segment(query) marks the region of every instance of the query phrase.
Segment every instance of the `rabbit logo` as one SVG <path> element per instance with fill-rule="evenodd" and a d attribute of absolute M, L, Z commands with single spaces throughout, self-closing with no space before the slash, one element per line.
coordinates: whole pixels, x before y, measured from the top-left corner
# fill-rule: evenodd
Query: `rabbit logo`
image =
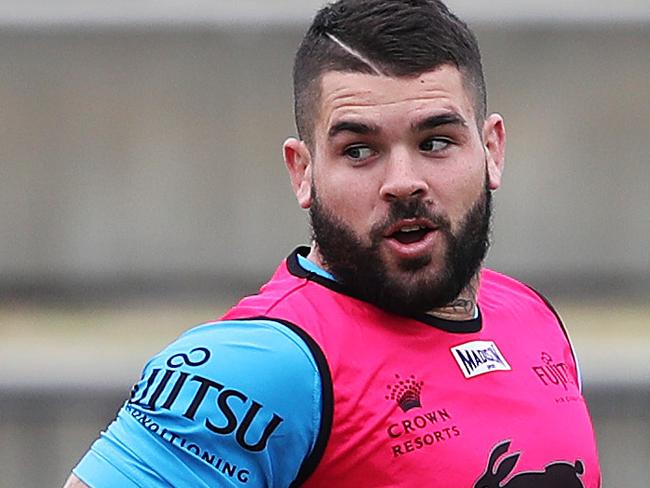
<path fill-rule="evenodd" d="M 521 453 L 509 455 L 497 463 L 500 457 L 507 453 L 510 446 L 510 441 L 504 441 L 496 446 L 491 452 L 486 470 L 475 483 L 473 488 L 585 488 L 579 476 L 585 472 L 583 464 L 579 459 L 573 465 L 567 462 L 558 462 L 547 465 L 543 472 L 525 472 L 516 474 L 506 483 L 502 484 L 503 480 L 507 478 L 514 468 Z"/>

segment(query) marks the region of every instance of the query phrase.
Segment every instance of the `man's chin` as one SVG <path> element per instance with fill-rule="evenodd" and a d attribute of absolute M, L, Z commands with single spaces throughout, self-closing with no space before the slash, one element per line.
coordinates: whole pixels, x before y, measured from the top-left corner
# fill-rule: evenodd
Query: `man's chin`
<path fill-rule="evenodd" d="M 385 252 L 381 254 L 384 268 L 387 274 L 418 279 L 424 275 L 435 275 L 443 269 L 445 265 L 443 257 L 437 255 L 425 254 L 420 256 L 408 257 L 409 258 L 395 256 L 389 252 Z"/>
<path fill-rule="evenodd" d="M 444 268 L 435 266 L 429 258 L 429 262 L 424 264 L 415 262 L 411 260 L 407 263 L 402 263 L 397 267 L 392 269 L 389 267 L 385 268 L 385 274 L 386 282 L 390 282 L 393 288 L 400 288 L 406 291 L 406 295 L 410 295 L 411 291 L 431 288 L 433 286 L 435 289 L 442 280 L 440 278 L 446 274 Z"/>

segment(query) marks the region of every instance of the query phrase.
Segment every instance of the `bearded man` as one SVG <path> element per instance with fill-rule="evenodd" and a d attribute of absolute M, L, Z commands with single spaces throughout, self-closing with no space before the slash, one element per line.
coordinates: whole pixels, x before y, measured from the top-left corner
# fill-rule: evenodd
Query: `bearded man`
<path fill-rule="evenodd" d="M 142 377 L 115 420 L 76 467 L 67 487 L 252 486 L 497 488 L 510 487 L 599 488 L 600 474 L 594 437 L 573 352 L 558 316 L 542 297 L 526 285 L 480 266 L 487 252 L 492 192 L 500 186 L 504 164 L 505 132 L 502 116 L 486 112 L 486 93 L 478 45 L 469 28 L 437 0 L 341 0 L 319 10 L 298 51 L 294 69 L 295 113 L 299 137 L 284 142 L 284 157 L 299 205 L 310 212 L 313 237 L 311 248 L 300 247 L 288 257 L 258 294 L 244 299 L 217 321 L 191 329 L 147 363 Z"/>

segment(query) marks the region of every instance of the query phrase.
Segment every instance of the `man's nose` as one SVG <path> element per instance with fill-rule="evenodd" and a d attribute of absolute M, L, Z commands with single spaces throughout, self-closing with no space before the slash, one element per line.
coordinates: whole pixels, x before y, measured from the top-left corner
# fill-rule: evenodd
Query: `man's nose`
<path fill-rule="evenodd" d="M 384 179 L 380 191 L 381 197 L 388 201 L 425 195 L 428 189 L 428 185 L 421 170 L 417 165 L 420 163 L 404 149 L 401 149 L 392 151 L 389 158 L 386 162 Z"/>

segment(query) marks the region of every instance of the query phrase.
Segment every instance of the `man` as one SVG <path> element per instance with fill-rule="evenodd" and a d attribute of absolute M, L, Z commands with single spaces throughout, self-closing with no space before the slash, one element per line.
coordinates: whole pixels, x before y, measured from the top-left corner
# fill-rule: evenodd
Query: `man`
<path fill-rule="evenodd" d="M 486 115 L 485 89 L 478 46 L 468 27 L 436 0 L 341 0 L 319 11 L 297 54 L 294 71 L 295 109 L 299 137 L 285 141 L 284 156 L 299 205 L 309 210 L 313 231 L 313 247 L 296 249 L 258 294 L 244 299 L 219 320 L 188 331 L 146 364 L 142 378 L 115 420 L 76 467 L 66 487 L 255 486 L 496 488 L 501 487 L 599 487 L 600 475 L 592 427 L 581 392 L 577 366 L 558 316 L 535 291 L 509 278 L 480 267 L 487 250 L 492 191 L 499 187 L 504 163 L 505 129 L 500 115 Z"/>

